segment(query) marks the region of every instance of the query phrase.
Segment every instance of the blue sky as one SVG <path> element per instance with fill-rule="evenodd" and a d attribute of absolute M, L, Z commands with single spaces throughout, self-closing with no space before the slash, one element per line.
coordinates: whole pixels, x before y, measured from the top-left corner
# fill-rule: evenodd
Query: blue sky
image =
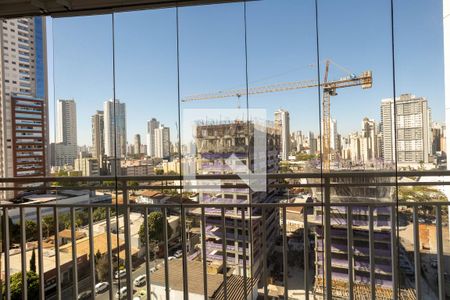
<path fill-rule="evenodd" d="M 352 72 L 373 71 L 374 85 L 370 90 L 351 88 L 339 91 L 339 95 L 332 98 L 332 115 L 338 122 L 338 131 L 343 134 L 359 130 L 361 121 L 365 116 L 379 120 L 380 100 L 393 96 L 390 1 L 348 0 L 319 0 L 319 44 L 320 62 L 329 58 Z M 115 86 L 116 98 L 127 104 L 127 123 L 128 141 L 135 133 L 145 134 L 147 120 L 154 117 L 172 129 L 172 140 L 176 137 L 175 128 L 178 118 L 175 8 L 160 10 L 131 12 L 115 14 L 115 63 L 116 71 Z M 48 19 L 49 78 L 49 91 L 51 105 L 55 99 L 73 98 L 77 101 L 78 119 L 78 144 L 91 144 L 91 131 L 90 116 L 102 107 L 105 100 L 113 98 L 113 62 L 111 14 L 98 16 Z M 180 42 L 180 92 L 182 96 L 205 92 L 246 87 L 243 3 L 179 8 Z M 265 0 L 247 3 L 248 53 L 248 79 L 251 86 L 288 81 L 317 79 L 314 0 Z M 444 122 L 443 54 L 442 29 L 442 0 L 411 0 L 395 2 L 395 57 L 397 94 L 410 92 L 428 98 L 434 120 Z M 249 108 L 266 108 L 268 117 L 272 119 L 274 109 L 282 108 L 289 110 L 291 115 L 291 130 L 319 131 L 319 101 L 317 89 L 305 89 L 288 92 L 249 96 Z M 237 99 L 223 99 L 181 104 L 181 108 L 237 108 Z M 330 78 L 345 77 L 346 72 L 331 65 Z M 241 99 L 241 107 L 245 107 L 245 99 Z"/>

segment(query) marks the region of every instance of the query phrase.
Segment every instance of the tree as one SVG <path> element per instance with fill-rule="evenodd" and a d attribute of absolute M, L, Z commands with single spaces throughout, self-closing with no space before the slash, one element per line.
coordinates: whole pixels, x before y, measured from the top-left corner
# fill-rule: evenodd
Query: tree
<path fill-rule="evenodd" d="M 36 273 L 36 258 L 35 249 L 33 249 L 32 255 L 30 261 L 30 271 Z"/>
<path fill-rule="evenodd" d="M 35 272 L 29 271 L 27 274 L 27 287 L 28 299 L 39 299 L 39 276 Z M 10 278 L 10 282 L 11 300 L 22 300 L 22 274 L 23 273 L 19 272 L 14 274 Z"/>
<path fill-rule="evenodd" d="M 36 222 L 30 220 L 26 220 L 25 224 L 26 236 L 27 240 L 29 241 L 33 240 L 37 240 L 38 238 L 37 226 Z"/>
<path fill-rule="evenodd" d="M 107 255 L 101 255 L 101 256 L 97 261 L 96 267 L 97 279 L 99 281 L 106 281 L 108 280 L 109 272 L 109 263 Z"/>
<path fill-rule="evenodd" d="M 48 238 L 53 231 L 54 233 L 54 223 L 53 216 L 47 215 L 49 216 L 44 216 L 42 219 L 42 224 L 43 230 L 46 234 L 46 238 Z"/>
<path fill-rule="evenodd" d="M 155 242 L 160 242 L 164 240 L 163 231 L 163 214 L 159 211 L 153 211 L 148 216 L 148 230 L 149 240 Z M 145 246 L 146 241 L 144 224 L 142 224 L 139 230 L 139 235 L 141 243 Z M 167 234 L 169 239 L 172 234 L 172 230 L 170 226 L 167 226 Z"/>

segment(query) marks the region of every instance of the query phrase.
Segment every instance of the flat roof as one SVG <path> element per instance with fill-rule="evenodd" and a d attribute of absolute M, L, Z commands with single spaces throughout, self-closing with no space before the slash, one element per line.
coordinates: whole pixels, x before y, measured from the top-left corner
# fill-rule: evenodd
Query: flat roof
<path fill-rule="evenodd" d="M 188 285 L 189 293 L 192 293 L 201 295 L 204 293 L 203 288 L 203 271 L 202 262 L 198 261 L 187 261 L 188 281 Z M 169 288 L 176 290 L 183 291 L 183 272 L 182 259 L 176 259 L 168 262 L 169 276 Z M 207 274 L 208 287 L 208 297 L 212 297 L 215 292 L 220 286 L 223 280 L 223 274 Z M 165 273 L 164 267 L 151 274 L 151 283 L 156 285 L 165 286 Z"/>

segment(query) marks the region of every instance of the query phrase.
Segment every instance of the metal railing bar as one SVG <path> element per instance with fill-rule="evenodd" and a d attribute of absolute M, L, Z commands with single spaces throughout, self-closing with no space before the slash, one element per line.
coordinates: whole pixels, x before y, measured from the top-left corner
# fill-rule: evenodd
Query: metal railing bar
<path fill-rule="evenodd" d="M 282 236 L 283 258 L 283 274 L 284 294 L 287 299 L 288 297 L 288 255 L 287 234 L 287 224 L 286 207 L 283 207 L 282 212 L 282 230 L 283 236 Z M 308 244 L 304 244 L 304 248 L 306 248 Z"/>
<path fill-rule="evenodd" d="M 26 238 L 26 229 L 25 220 L 24 209 L 20 207 L 20 226 L 21 236 L 20 240 L 21 254 L 21 258 L 22 280 L 22 299 L 26 300 L 28 299 L 27 280 L 27 259 Z"/>
<path fill-rule="evenodd" d="M 421 277 L 420 272 L 421 268 L 420 249 L 420 239 L 419 230 L 418 211 L 418 207 L 416 206 L 414 207 L 413 208 L 413 232 L 414 238 L 413 236 L 414 250 L 414 258 L 415 278 L 415 282 L 416 296 L 417 300 L 421 300 L 422 298 L 421 287 Z"/>
<path fill-rule="evenodd" d="M 148 227 L 148 208 L 145 208 L 144 213 L 144 222 L 145 242 L 145 255 L 146 275 L 146 287 L 147 295 L 151 295 L 151 277 L 150 272 L 151 264 L 150 266 L 151 261 L 150 250 L 150 243 Z M 156 263 L 156 257 L 154 257 L 155 265 Z"/>
<path fill-rule="evenodd" d="M 370 283 L 371 299 L 374 300 L 376 299 L 376 292 L 375 285 L 376 281 L 375 274 L 375 263 L 374 242 L 374 216 L 373 207 L 369 207 L 369 256 L 370 264 L 369 262 L 370 270 Z"/>
<path fill-rule="evenodd" d="M 121 191 L 123 191 L 122 195 L 123 199 L 123 205 L 119 205 L 119 209 L 124 209 L 124 219 L 123 217 L 124 222 L 123 227 L 124 225 L 125 249 L 126 278 L 127 294 L 127 299 L 132 300 L 133 296 L 132 268 L 131 245 L 130 221 L 130 210 L 128 193 L 128 189 L 126 187 Z M 125 186 L 122 181 L 122 187 Z"/>
<path fill-rule="evenodd" d="M 207 269 L 207 264 L 206 243 L 206 224 L 205 209 L 203 206 L 201 209 L 201 239 L 202 263 L 203 281 L 203 285 L 204 299 L 207 300 L 209 299 L 208 290 Z"/>
<path fill-rule="evenodd" d="M 324 216 L 325 248 L 325 276 L 326 300 L 332 300 L 332 271 L 331 264 L 332 266 L 331 257 L 331 220 L 330 209 L 326 209 L 330 206 L 330 178 L 324 178 L 324 196 L 323 194 L 325 212 Z"/>
<path fill-rule="evenodd" d="M 111 299 L 113 299 L 113 288 L 112 290 L 113 282 L 113 263 L 112 248 L 111 227 L 111 209 L 110 207 L 106 207 L 106 223 L 107 245 L 107 254 L 109 267 L 108 278 L 109 289 L 108 291 L 110 300 Z M 117 244 L 116 248 L 118 253 L 119 246 Z"/>
<path fill-rule="evenodd" d="M 264 295 L 264 299 L 267 300 L 268 298 L 268 288 L 267 283 L 268 285 L 267 262 L 267 240 L 266 242 L 267 236 L 265 222 L 263 221 L 261 224 L 263 234 L 262 239 L 262 250 L 263 256 L 262 254 L 263 262 L 263 281 Z M 266 209 L 264 206 L 262 209 L 262 220 L 267 220 L 266 219 L 267 217 L 266 214 Z"/>
<path fill-rule="evenodd" d="M 59 242 L 59 224 L 58 207 L 54 207 L 54 221 L 55 233 L 54 237 L 55 241 L 54 240 L 55 249 L 55 253 L 56 273 L 56 296 L 58 300 L 61 300 L 61 276 L 60 263 Z"/>
<path fill-rule="evenodd" d="M 445 281 L 444 274 L 445 270 L 444 263 L 445 263 L 443 253 L 443 245 L 442 226 L 442 222 L 441 205 L 435 206 L 436 210 L 436 229 L 437 253 L 437 257 L 438 273 L 437 271 L 438 279 L 438 294 L 439 300 L 446 300 Z"/>
<path fill-rule="evenodd" d="M 227 299 L 227 275 L 228 271 L 227 264 L 227 235 L 226 228 L 225 209 L 221 207 L 222 227 L 222 251 L 223 269 L 222 267 L 223 275 L 223 285 L 224 299 Z"/>
<path fill-rule="evenodd" d="M 75 229 L 76 222 L 75 213 L 75 209 L 73 206 L 70 210 L 71 220 L 71 232 L 72 254 L 72 274 L 73 280 L 72 278 L 73 286 L 73 295 L 74 299 L 78 299 L 78 268 L 77 249 L 76 228 Z"/>
<path fill-rule="evenodd" d="M 38 259 L 39 281 L 39 298 L 40 300 L 44 300 L 45 298 L 45 287 L 44 276 L 41 275 L 44 274 L 43 249 L 43 236 L 42 223 L 37 221 L 38 248 Z M 41 208 L 37 206 L 36 211 L 37 220 L 41 220 Z"/>
<path fill-rule="evenodd" d="M 354 257 L 353 250 L 353 219 L 352 208 L 348 207 L 347 208 L 347 243 L 348 265 L 348 272 L 349 290 L 348 288 L 349 294 L 349 300 L 353 300 L 354 298 L 353 292 L 354 284 L 354 278 L 353 261 Z"/>
<path fill-rule="evenodd" d="M 4 244 L 5 254 L 5 295 L 7 300 L 11 299 L 10 278 L 10 255 L 9 257 L 10 251 L 10 236 L 9 223 L 9 219 L 8 208 L 4 208 L 4 221 L 5 235 L 4 240 L 5 238 Z"/>
<path fill-rule="evenodd" d="M 248 226 L 246 226 L 245 211 L 244 209 L 241 209 L 242 235 L 243 240 L 242 241 L 242 248 L 243 266 L 243 270 L 244 290 L 244 296 L 246 299 L 248 294 L 247 273 L 247 255 L 246 251 L 247 245 L 247 230 Z"/>
<path fill-rule="evenodd" d="M 185 209 L 183 205 L 182 204 L 180 209 L 181 219 L 181 225 L 182 223 L 181 232 L 182 254 L 182 263 L 183 285 L 183 298 L 184 300 L 188 300 L 189 296 L 188 274 L 187 259 L 188 261 L 186 245 L 187 244 L 186 237 L 187 232 L 186 229 L 186 214 Z"/>
<path fill-rule="evenodd" d="M 349 171 L 322 173 L 316 172 L 293 173 L 265 174 L 248 175 L 244 174 L 222 174 L 196 175 L 195 179 L 200 180 L 210 180 L 214 179 L 233 180 L 239 180 L 243 182 L 249 179 L 279 179 L 326 178 L 338 178 L 351 177 L 362 178 L 385 177 L 409 177 L 414 176 L 423 177 L 450 176 L 450 171 L 446 170 L 414 171 L 371 171 L 366 170 L 362 171 Z M 56 181 L 61 182 L 86 182 L 97 181 L 101 182 L 118 180 L 122 182 L 127 181 L 166 181 L 171 180 L 176 181 L 180 181 L 180 175 L 147 175 L 145 176 L 95 176 L 51 177 L 10 177 L 0 178 L 0 183 L 13 183 L 52 182 Z"/>
<path fill-rule="evenodd" d="M 398 298 L 398 293 L 399 289 L 398 282 L 398 267 L 399 267 L 398 263 L 397 234 L 396 236 L 397 229 L 396 206 L 392 207 L 391 208 L 391 255 L 392 261 L 391 259 L 392 278 L 393 300 L 397 300 Z"/>
<path fill-rule="evenodd" d="M 168 255 L 168 238 L 167 209 L 165 206 L 162 210 L 163 218 L 163 227 L 164 247 L 164 258 L 165 278 L 165 288 L 166 300 L 170 300 L 170 285 L 169 276 Z"/>
<path fill-rule="evenodd" d="M 304 228 L 303 232 L 304 236 L 304 282 L 305 296 L 305 300 L 309 300 L 309 244 L 310 246 L 309 239 L 309 234 L 308 217 L 308 213 L 306 208 L 303 208 L 303 222 Z"/>
<path fill-rule="evenodd" d="M 92 293 L 92 296 L 95 297 L 95 283 L 96 279 L 95 264 L 95 248 L 94 241 L 93 218 L 93 208 L 89 206 L 88 211 L 88 215 L 89 223 L 88 227 L 89 235 L 89 249 L 90 271 L 90 289 Z"/>

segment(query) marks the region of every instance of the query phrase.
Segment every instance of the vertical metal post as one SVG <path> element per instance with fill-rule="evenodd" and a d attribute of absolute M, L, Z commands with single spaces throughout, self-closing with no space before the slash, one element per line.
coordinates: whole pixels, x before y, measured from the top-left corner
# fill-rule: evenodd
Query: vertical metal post
<path fill-rule="evenodd" d="M 40 300 L 44 300 L 45 298 L 45 285 L 44 278 L 43 274 L 44 274 L 43 253 L 43 239 L 42 222 L 37 222 L 38 240 L 38 259 L 39 281 L 39 298 Z M 41 208 L 37 206 L 36 217 L 37 215 L 37 220 L 41 220 Z"/>
<path fill-rule="evenodd" d="M 61 278 L 60 263 L 59 242 L 59 223 L 58 208 L 54 206 L 54 213 L 55 239 L 55 244 L 54 242 L 55 248 L 55 252 L 56 272 L 56 286 L 57 290 L 56 291 L 58 300 L 61 300 Z"/>
<path fill-rule="evenodd" d="M 324 207 L 323 205 L 325 211 L 323 212 L 324 216 L 324 239 L 325 261 L 325 278 L 326 300 L 332 300 L 332 269 L 331 264 L 332 266 L 331 253 L 331 205 L 330 182 L 330 177 L 326 176 L 324 179 Z"/>
<path fill-rule="evenodd" d="M 109 270 L 108 275 L 108 279 L 109 289 L 108 291 L 110 300 L 111 299 L 113 299 L 113 291 L 112 287 L 113 283 L 113 268 L 112 249 L 111 228 L 111 209 L 108 205 L 108 207 L 106 207 L 106 223 L 107 245 L 107 251 Z M 118 244 L 116 248 L 117 253 L 119 250 Z M 116 215 L 117 217 L 117 213 L 116 211 Z"/>
<path fill-rule="evenodd" d="M 263 234 L 262 239 L 262 247 L 263 267 L 263 281 L 264 295 L 264 299 L 267 300 L 268 298 L 268 291 L 267 280 L 268 276 L 267 263 L 267 242 L 266 244 L 267 234 L 265 225 L 266 215 L 266 211 L 264 207 L 261 208 L 262 212 L 262 216 L 261 214 L 262 219 L 260 222 L 261 229 Z"/>
<path fill-rule="evenodd" d="M 145 248 L 146 268 L 146 287 L 147 295 L 151 295 L 151 280 L 150 275 L 151 277 L 150 270 L 151 266 L 150 265 L 151 256 L 150 255 L 150 243 L 148 227 L 148 207 L 145 207 L 144 214 L 144 222 L 145 242 Z M 154 260 L 156 264 L 156 257 L 154 257 Z"/>
<path fill-rule="evenodd" d="M 303 232 L 304 236 L 304 282 L 305 296 L 305 300 L 309 300 L 309 245 L 310 247 L 309 238 L 309 234 L 308 213 L 308 206 L 304 206 L 303 213 L 303 222 L 304 228 Z"/>
<path fill-rule="evenodd" d="M 225 208 L 223 207 L 221 208 L 222 226 L 222 250 L 223 266 L 222 271 L 223 269 L 223 277 L 224 295 L 224 299 L 227 299 L 227 271 L 228 273 L 227 264 L 227 236 L 226 225 L 225 212 Z"/>
<path fill-rule="evenodd" d="M 444 263 L 443 248 L 442 225 L 441 205 L 436 205 L 436 231 L 437 249 L 437 253 L 438 275 L 438 292 L 439 300 L 446 300 L 445 283 L 444 273 L 445 271 Z"/>
<path fill-rule="evenodd" d="M 21 207 L 19 208 L 20 212 L 20 225 L 21 237 L 20 241 L 21 241 L 20 245 L 21 249 L 21 258 L 22 278 L 22 299 L 26 300 L 28 299 L 27 292 L 27 259 L 26 238 L 26 229 L 25 218 L 24 209 L 25 208 Z"/>
<path fill-rule="evenodd" d="M 287 219 L 286 212 L 286 208 L 287 207 L 283 206 L 282 211 L 282 231 L 283 235 L 282 236 L 283 256 L 283 275 L 284 293 L 286 300 L 288 297 L 288 255 L 287 234 L 287 223 L 286 225 Z"/>
<path fill-rule="evenodd" d="M 187 232 L 186 231 L 186 220 L 185 209 L 182 203 L 181 205 L 181 210 L 180 208 L 181 218 L 181 225 L 182 225 L 181 229 L 182 257 L 182 262 L 183 284 L 183 298 L 184 300 L 188 300 L 189 296 L 188 276 L 187 263 L 187 258 L 188 260 L 187 254 L 186 243 L 187 245 L 186 236 Z"/>
<path fill-rule="evenodd" d="M 4 247 L 5 251 L 4 250 L 5 256 L 5 294 L 6 300 L 10 300 L 11 299 L 10 280 L 10 250 L 10 238 L 9 223 L 9 219 L 8 208 L 6 207 L 4 208 L 5 228 L 5 243 Z"/>
<path fill-rule="evenodd" d="M 89 206 L 88 211 L 88 217 L 89 221 L 88 225 L 89 231 L 89 248 L 90 270 L 90 288 L 93 296 L 94 294 L 95 296 L 95 281 L 96 277 L 95 266 L 95 253 L 94 241 L 93 220 L 93 210 L 92 206 Z"/>
<path fill-rule="evenodd" d="M 133 290 L 132 277 L 132 264 L 131 251 L 130 216 L 130 210 L 128 194 L 128 190 L 127 181 L 125 180 L 121 182 L 122 184 L 122 191 L 124 211 L 124 218 L 125 252 L 126 275 L 127 297 L 128 300 L 132 300 L 133 294 L 131 291 Z"/>
<path fill-rule="evenodd" d="M 354 270 L 353 268 L 354 264 L 353 259 L 354 261 L 353 246 L 353 211 L 351 206 L 347 206 L 347 243 L 348 265 L 348 269 L 349 291 L 349 300 L 353 300 L 354 296 L 353 294 L 354 278 Z"/>
<path fill-rule="evenodd" d="M 398 265 L 397 238 L 397 234 L 396 236 L 397 229 L 396 208 L 395 203 L 393 203 L 391 207 L 391 246 L 392 268 L 392 272 L 393 294 L 393 300 L 398 300 Z"/>
<path fill-rule="evenodd" d="M 418 215 L 417 206 L 413 206 L 413 223 L 414 245 L 414 256 L 415 278 L 415 282 L 416 296 L 417 300 L 419 300 L 422 298 L 421 287 L 421 276 L 420 272 L 421 268 L 420 249 L 420 241 L 419 228 Z"/>
<path fill-rule="evenodd" d="M 76 220 L 75 219 L 75 208 L 71 206 L 70 210 L 71 220 L 71 232 L 72 254 L 72 274 L 73 280 L 72 278 L 73 286 L 73 295 L 74 299 L 78 299 L 78 272 L 77 267 L 78 269 L 77 248 L 77 243 L 75 225 Z"/>
<path fill-rule="evenodd" d="M 376 294 L 375 285 L 376 281 L 375 274 L 375 263 L 374 242 L 374 210 L 372 206 L 368 206 L 369 218 L 369 257 L 370 263 L 369 261 L 370 273 L 370 281 L 371 299 L 374 300 L 376 299 Z"/>
<path fill-rule="evenodd" d="M 241 211 L 242 229 L 242 248 L 243 266 L 243 270 L 244 290 L 244 296 L 246 299 L 248 294 L 247 275 L 247 255 L 246 251 L 247 245 L 246 246 L 247 240 L 247 234 L 246 232 L 248 228 L 246 225 L 246 220 L 245 215 L 246 209 L 243 207 L 241 207 Z M 253 288 L 252 286 L 251 289 Z"/>
<path fill-rule="evenodd" d="M 163 214 L 163 226 L 164 246 L 164 257 L 165 277 L 165 284 L 166 300 L 170 300 L 170 287 L 169 276 L 168 255 L 168 230 L 167 225 L 168 227 L 167 220 L 167 209 L 168 208 L 164 207 L 162 208 Z"/>
<path fill-rule="evenodd" d="M 206 227 L 205 208 L 201 206 L 201 234 L 202 242 L 201 240 L 202 252 L 202 259 L 203 279 L 203 283 L 204 299 L 207 300 L 209 299 L 208 294 L 208 290 L 207 269 L 207 264 L 206 243 Z"/>

